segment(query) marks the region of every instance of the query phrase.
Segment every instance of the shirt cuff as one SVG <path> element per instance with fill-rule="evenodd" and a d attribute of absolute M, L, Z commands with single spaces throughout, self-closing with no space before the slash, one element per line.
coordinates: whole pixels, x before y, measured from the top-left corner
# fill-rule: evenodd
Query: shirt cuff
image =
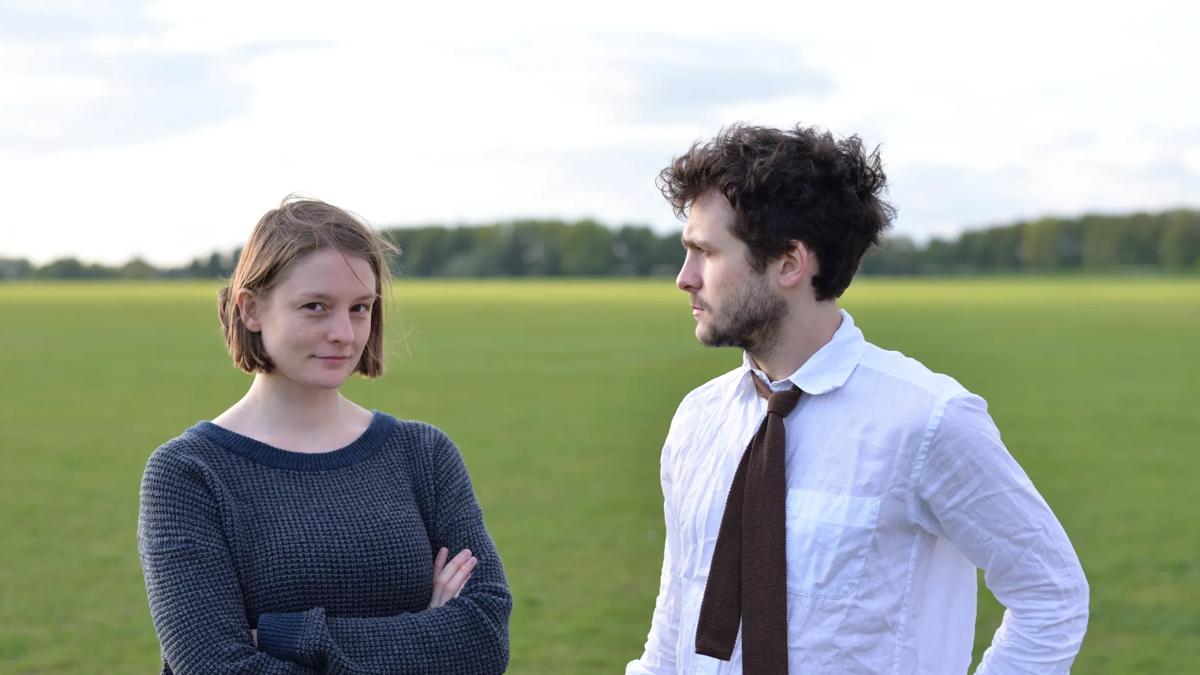
<path fill-rule="evenodd" d="M 289 613 L 265 613 L 259 616 L 257 628 L 257 641 L 259 650 L 277 658 L 293 662 L 299 663 L 300 642 L 302 637 L 306 612 L 293 612 Z"/>

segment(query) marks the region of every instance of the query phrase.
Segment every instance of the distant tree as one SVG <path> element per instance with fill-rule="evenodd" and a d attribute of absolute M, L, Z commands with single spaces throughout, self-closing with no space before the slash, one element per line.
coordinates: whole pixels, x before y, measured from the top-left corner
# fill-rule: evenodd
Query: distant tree
<path fill-rule="evenodd" d="M 33 276 L 35 269 L 33 265 L 26 259 L 22 258 L 0 258 L 0 280 L 7 280 L 24 279 Z"/>
<path fill-rule="evenodd" d="M 1173 271 L 1196 270 L 1200 271 L 1200 213 L 1178 210 L 1166 215 L 1162 236 L 1159 242 L 1159 258 L 1164 268 Z"/>
<path fill-rule="evenodd" d="M 642 276 L 650 274 L 658 263 L 655 257 L 659 237 L 649 227 L 625 225 L 614 233 L 611 246 L 613 274 L 629 276 Z"/>
<path fill-rule="evenodd" d="M 965 264 L 959 259 L 957 241 L 949 241 L 941 238 L 933 237 L 922 252 L 921 269 L 922 273 L 937 274 L 945 274 L 960 273 L 966 270 Z"/>
<path fill-rule="evenodd" d="M 563 256 L 562 263 L 563 273 L 572 276 L 591 276 L 606 275 L 611 271 L 613 254 L 613 232 L 594 221 L 584 220 L 567 229 L 563 242 Z"/>
<path fill-rule="evenodd" d="M 1043 218 L 1038 220 L 1018 224 L 1020 235 L 1018 246 L 1020 267 L 1037 271 L 1050 271 L 1076 269 L 1081 266 L 1084 259 L 1084 252 L 1082 240 L 1084 229 L 1078 221 L 1055 218 Z"/>
<path fill-rule="evenodd" d="M 210 255 L 207 262 L 203 267 L 203 275 L 210 278 L 216 278 L 220 276 L 224 273 L 225 269 L 220 253 L 214 250 Z"/>
<path fill-rule="evenodd" d="M 860 272 L 864 274 L 897 275 L 910 275 L 920 273 L 922 265 L 921 251 L 911 238 L 903 236 L 894 236 L 884 239 L 879 247 L 869 250 L 864 258 L 860 267 Z"/>
<path fill-rule="evenodd" d="M 140 257 L 135 257 L 126 263 L 117 270 L 117 276 L 121 278 L 130 279 L 149 279 L 158 277 L 161 273 L 158 269 L 148 263 Z"/>
<path fill-rule="evenodd" d="M 520 275 L 525 276 L 559 276 L 562 271 L 562 241 L 565 224 L 558 221 L 540 221 L 528 220 L 513 223 L 514 233 L 519 253 Z"/>
<path fill-rule="evenodd" d="M 79 260 L 73 257 L 66 257 L 57 259 L 38 268 L 35 275 L 40 278 L 79 279 L 85 278 L 86 274 L 86 268 Z"/>

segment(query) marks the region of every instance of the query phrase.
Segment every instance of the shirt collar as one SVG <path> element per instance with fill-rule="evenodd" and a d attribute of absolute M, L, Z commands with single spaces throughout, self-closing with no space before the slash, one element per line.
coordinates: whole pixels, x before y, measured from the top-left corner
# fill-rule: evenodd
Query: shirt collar
<path fill-rule="evenodd" d="M 789 381 L 810 396 L 827 393 L 844 385 L 864 354 L 866 343 L 862 332 L 855 324 L 850 314 L 840 309 L 841 323 L 832 338 L 815 353 L 796 371 L 783 381 L 772 383 L 763 371 L 755 367 L 748 353 L 743 352 L 743 372 L 752 377 L 756 376 L 771 384 L 773 389 L 784 389 Z M 740 382 L 753 387 L 744 375 Z"/>

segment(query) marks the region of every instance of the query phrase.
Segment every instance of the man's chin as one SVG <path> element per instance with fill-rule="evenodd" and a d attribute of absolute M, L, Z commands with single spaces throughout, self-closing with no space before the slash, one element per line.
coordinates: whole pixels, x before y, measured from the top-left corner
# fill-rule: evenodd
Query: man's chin
<path fill-rule="evenodd" d="M 698 325 L 695 334 L 697 341 L 704 346 L 709 347 L 719 347 L 738 346 L 732 341 L 725 336 L 716 334 L 711 331 L 703 329 L 703 327 Z"/>

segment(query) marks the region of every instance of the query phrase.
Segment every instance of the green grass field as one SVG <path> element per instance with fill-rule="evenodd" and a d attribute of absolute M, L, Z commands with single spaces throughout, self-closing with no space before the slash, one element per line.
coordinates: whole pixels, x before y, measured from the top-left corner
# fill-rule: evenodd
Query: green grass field
<path fill-rule="evenodd" d="M 641 651 L 656 591 L 663 537 L 657 465 L 662 438 L 677 402 L 689 389 L 739 364 L 739 353 L 696 346 L 686 298 L 665 280 L 631 282 L 398 282 L 394 287 L 388 374 L 381 381 L 353 381 L 347 394 L 366 406 L 440 425 L 462 448 L 515 595 L 511 673 L 615 673 Z M 1076 673 L 1194 673 L 1200 652 L 1200 279 L 1113 279 L 865 280 L 856 283 L 842 302 L 874 343 L 905 352 L 985 396 L 1010 448 L 1062 520 L 1084 564 L 1092 587 L 1092 619 Z M 150 673 L 159 666 L 157 649 L 134 546 L 138 488 L 145 459 L 158 444 L 240 398 L 250 379 L 231 367 L 220 340 L 214 307 L 214 284 L 0 285 L 0 653 L 0 673 Z M 1000 610 L 982 587 L 976 656 L 999 623 Z"/>

